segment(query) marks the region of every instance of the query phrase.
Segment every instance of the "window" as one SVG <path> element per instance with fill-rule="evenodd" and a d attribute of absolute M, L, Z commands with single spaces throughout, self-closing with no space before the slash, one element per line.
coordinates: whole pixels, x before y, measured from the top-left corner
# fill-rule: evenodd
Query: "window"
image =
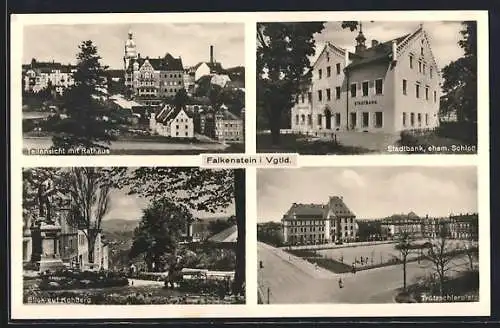
<path fill-rule="evenodd" d="M 422 73 L 422 62 L 420 61 L 419 60 L 418 65 L 419 73 Z"/>
<path fill-rule="evenodd" d="M 403 95 L 407 95 L 407 80 L 403 79 L 402 88 L 403 86 Z"/>
<path fill-rule="evenodd" d="M 425 76 L 426 69 L 426 65 L 427 64 L 423 63 L 423 73 Z"/>
<path fill-rule="evenodd" d="M 319 102 L 322 102 L 322 90 L 318 90 L 318 98 Z"/>
<path fill-rule="evenodd" d="M 320 68 L 318 71 L 319 79 L 323 78 L 322 77 L 322 71 Z"/>
<path fill-rule="evenodd" d="M 420 48 L 421 52 L 420 52 L 423 57 L 424 53 L 424 48 L 422 47 Z"/>
<path fill-rule="evenodd" d="M 383 113 L 381 112 L 375 112 L 375 127 L 377 128 L 381 128 L 383 124 Z"/>
<path fill-rule="evenodd" d="M 382 94 L 383 90 L 383 80 L 381 79 L 377 79 L 375 82 L 376 95 L 377 94 Z"/>
<path fill-rule="evenodd" d="M 310 114 L 308 114 L 308 115 L 307 119 L 308 117 L 307 123 L 310 127 L 312 124 L 312 115 Z"/>
<path fill-rule="evenodd" d="M 417 116 L 418 126 L 420 127 L 422 124 L 422 120 L 421 113 L 418 113 Z"/>
<path fill-rule="evenodd" d="M 369 113 L 367 112 L 363 112 L 362 117 L 362 127 L 368 127 L 369 123 Z"/>
<path fill-rule="evenodd" d="M 180 135 L 179 134 L 179 132 L 176 132 L 176 136 Z"/>
<path fill-rule="evenodd" d="M 185 136 L 188 136 L 188 132 L 185 132 Z"/>
<path fill-rule="evenodd" d="M 429 87 L 426 87 L 425 90 L 425 96 L 426 100 L 429 100 Z"/>
<path fill-rule="evenodd" d="M 413 57 L 411 54 L 409 57 L 409 61 L 410 69 L 413 69 Z"/>
<path fill-rule="evenodd" d="M 434 91 L 434 103 L 436 103 L 437 99 L 437 93 L 438 92 Z"/>
<path fill-rule="evenodd" d="M 351 84 L 351 97 L 355 98 L 356 96 L 356 91 L 357 87 L 356 83 L 352 83 L 354 84 Z"/>
<path fill-rule="evenodd" d="M 304 125 L 305 123 L 305 116 L 303 113 L 301 116 L 301 124 Z"/>
<path fill-rule="evenodd" d="M 301 98 L 301 102 L 304 103 L 304 99 L 305 101 L 304 96 L 302 93 Z"/>
<path fill-rule="evenodd" d="M 407 123 L 407 119 L 406 114 L 404 111 L 402 114 L 402 121 L 403 127 L 406 127 Z"/>
<path fill-rule="evenodd" d="M 326 93 L 327 101 L 330 101 L 331 99 L 331 92 L 329 88 L 327 90 L 326 88 Z"/>
<path fill-rule="evenodd" d="M 340 113 L 336 113 L 335 116 L 335 122 L 337 127 L 340 127 L 341 123 L 341 115 Z"/>
<path fill-rule="evenodd" d="M 327 68 L 327 77 L 330 77 L 331 75 L 331 68 L 329 65 Z"/>
<path fill-rule="evenodd" d="M 415 88 L 416 92 L 416 98 L 420 98 L 420 85 L 418 84 L 416 84 L 416 90 Z"/>
<path fill-rule="evenodd" d="M 308 92 L 308 102 L 311 103 L 312 97 L 312 93 L 310 92 Z"/>
<path fill-rule="evenodd" d="M 425 115 L 425 125 L 428 126 L 429 124 L 429 116 L 427 112 Z"/>
<path fill-rule="evenodd" d="M 432 67 L 428 70 L 430 70 L 430 77 L 433 78 L 433 71 Z"/>
<path fill-rule="evenodd" d="M 410 116 L 410 123 L 411 127 L 413 127 L 415 123 L 415 117 L 414 113 L 411 113 Z"/>
<path fill-rule="evenodd" d="M 341 92 L 341 88 L 340 87 L 336 87 L 336 99 L 340 99 Z"/>
<path fill-rule="evenodd" d="M 188 125 L 185 125 L 185 129 L 188 129 Z"/>
<path fill-rule="evenodd" d="M 341 67 L 340 63 L 337 63 L 336 66 L 336 71 L 337 75 L 340 75 L 341 73 Z"/>
<path fill-rule="evenodd" d="M 176 129 L 179 129 L 179 125 L 176 125 Z"/>
<path fill-rule="evenodd" d="M 317 123 L 320 127 L 322 124 L 322 115 L 320 114 L 318 114 L 317 119 Z"/>
<path fill-rule="evenodd" d="M 367 81 L 363 82 L 362 83 L 362 92 L 363 96 L 368 96 L 369 84 L 369 82 Z"/>

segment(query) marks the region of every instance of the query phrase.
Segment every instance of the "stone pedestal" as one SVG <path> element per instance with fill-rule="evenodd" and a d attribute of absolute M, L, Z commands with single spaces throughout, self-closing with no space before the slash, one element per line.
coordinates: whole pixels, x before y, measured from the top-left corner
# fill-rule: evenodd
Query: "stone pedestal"
<path fill-rule="evenodd" d="M 59 251 L 59 242 L 61 228 L 58 224 L 50 223 L 51 224 L 43 223 L 42 224 L 31 228 L 32 242 L 32 250 L 31 261 L 40 272 L 53 271 L 65 267 L 61 259 Z"/>

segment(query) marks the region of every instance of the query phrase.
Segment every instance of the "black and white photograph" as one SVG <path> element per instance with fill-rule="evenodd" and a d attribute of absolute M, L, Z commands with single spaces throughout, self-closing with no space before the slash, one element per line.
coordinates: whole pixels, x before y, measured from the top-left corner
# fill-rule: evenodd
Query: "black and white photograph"
<path fill-rule="evenodd" d="M 269 153 L 282 152 L 312 155 L 375 154 L 477 154 L 477 21 L 389 21 L 375 20 L 371 21 L 265 22 L 257 24 L 257 151 Z"/>
<path fill-rule="evenodd" d="M 244 24 L 230 23 L 172 23 L 88 24 L 25 25 L 22 34 L 22 106 L 23 154 L 30 155 L 189 155 L 204 153 L 244 153 L 245 106 Z"/>
<path fill-rule="evenodd" d="M 257 179 L 257 219 L 259 304 L 346 303 L 351 304 L 479 302 L 479 248 L 478 244 L 479 226 L 477 168 L 472 166 L 438 167 L 395 166 L 391 167 L 326 167 L 291 169 L 259 169 Z"/>
<path fill-rule="evenodd" d="M 245 169 L 229 170 L 217 170 L 183 167 L 32 167 L 23 169 L 23 237 L 22 241 L 23 285 L 23 304 L 111 304 L 118 305 L 161 304 L 245 304 Z"/>

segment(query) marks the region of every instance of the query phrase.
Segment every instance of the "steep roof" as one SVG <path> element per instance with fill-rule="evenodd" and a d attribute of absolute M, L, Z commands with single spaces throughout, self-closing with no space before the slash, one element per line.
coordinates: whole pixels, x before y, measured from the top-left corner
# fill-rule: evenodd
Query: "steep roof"
<path fill-rule="evenodd" d="M 395 40 L 397 47 L 404 41 L 412 38 L 423 31 L 421 25 L 417 30 L 412 33 L 406 34 L 397 38 L 392 39 L 388 41 L 380 43 L 373 47 L 368 48 L 361 52 L 352 54 L 353 55 L 349 57 L 353 59 L 352 60 L 351 64 L 347 66 L 347 70 L 348 69 L 369 63 L 380 61 L 386 61 L 390 60 L 393 56 L 392 51 L 392 44 Z"/>
<path fill-rule="evenodd" d="M 194 72 L 195 71 L 203 64 L 206 64 L 209 68 L 211 72 L 212 73 L 216 73 L 220 74 L 221 73 L 225 73 L 225 71 L 222 67 L 221 63 L 219 62 L 212 62 L 214 63 L 208 62 L 199 62 L 191 68 Z"/>
<path fill-rule="evenodd" d="M 337 216 L 354 216 L 354 214 L 346 205 L 341 197 L 335 196 L 333 196 L 329 198 L 329 209 Z"/>
<path fill-rule="evenodd" d="M 175 59 L 169 52 L 162 58 L 151 58 L 147 57 L 145 58 L 141 57 L 134 60 L 129 63 L 127 70 L 132 70 L 134 62 L 138 62 L 140 68 L 147 59 L 151 65 L 155 70 L 164 71 L 184 71 L 181 57 Z"/>
<path fill-rule="evenodd" d="M 327 205 L 319 204 L 314 204 L 312 203 L 308 204 L 294 203 L 284 216 L 292 219 L 294 216 L 299 217 L 307 217 L 326 218 L 330 209 L 334 215 L 341 217 L 351 216 L 355 216 L 353 212 L 346 205 L 341 197 L 335 196 L 330 196 Z"/>
<path fill-rule="evenodd" d="M 184 111 L 189 118 L 192 118 L 192 113 L 182 108 L 174 108 L 166 106 L 162 109 L 162 110 L 156 117 L 156 121 L 159 122 L 163 123 L 167 122 L 172 119 L 173 119 L 178 116 L 181 111 Z"/>

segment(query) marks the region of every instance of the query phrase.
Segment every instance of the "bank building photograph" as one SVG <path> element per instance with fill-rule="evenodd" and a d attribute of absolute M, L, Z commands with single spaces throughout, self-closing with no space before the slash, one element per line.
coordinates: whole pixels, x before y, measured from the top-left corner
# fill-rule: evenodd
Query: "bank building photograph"
<path fill-rule="evenodd" d="M 257 146 L 259 151 L 287 146 L 291 139 L 297 144 L 310 142 L 311 154 L 315 154 L 313 142 L 328 142 L 335 145 L 327 153 L 346 153 L 383 152 L 396 146 L 411 146 L 409 141 L 426 136 L 439 144 L 454 139 L 455 143 L 474 144 L 474 138 L 462 137 L 448 131 L 458 130 L 459 124 L 474 126 L 474 119 L 468 120 L 462 114 L 459 120 L 456 114 L 467 110 L 457 107 L 457 101 L 452 105 L 450 99 L 458 96 L 460 85 L 451 90 L 443 88 L 453 84 L 449 73 L 454 69 L 454 63 L 467 54 L 458 41 L 461 37 L 475 33 L 475 22 L 379 22 L 345 21 L 341 22 L 327 22 L 317 26 L 316 33 L 312 35 L 314 55 L 308 57 L 310 64 L 304 67 L 305 74 L 297 88 L 298 92 L 291 92 L 288 108 L 277 115 L 276 110 L 268 108 L 265 90 L 258 94 L 261 106 L 258 110 L 258 125 Z M 302 22 L 298 23 L 264 23 L 259 26 L 261 43 L 258 47 L 258 67 L 264 67 L 258 82 L 263 90 L 274 84 L 271 62 L 265 55 L 267 49 L 273 46 L 273 29 L 281 24 L 286 29 L 295 24 L 312 27 L 317 23 Z M 272 122 L 275 117 L 280 117 L 280 122 Z M 266 143 L 266 139 L 270 139 L 271 146 Z"/>

